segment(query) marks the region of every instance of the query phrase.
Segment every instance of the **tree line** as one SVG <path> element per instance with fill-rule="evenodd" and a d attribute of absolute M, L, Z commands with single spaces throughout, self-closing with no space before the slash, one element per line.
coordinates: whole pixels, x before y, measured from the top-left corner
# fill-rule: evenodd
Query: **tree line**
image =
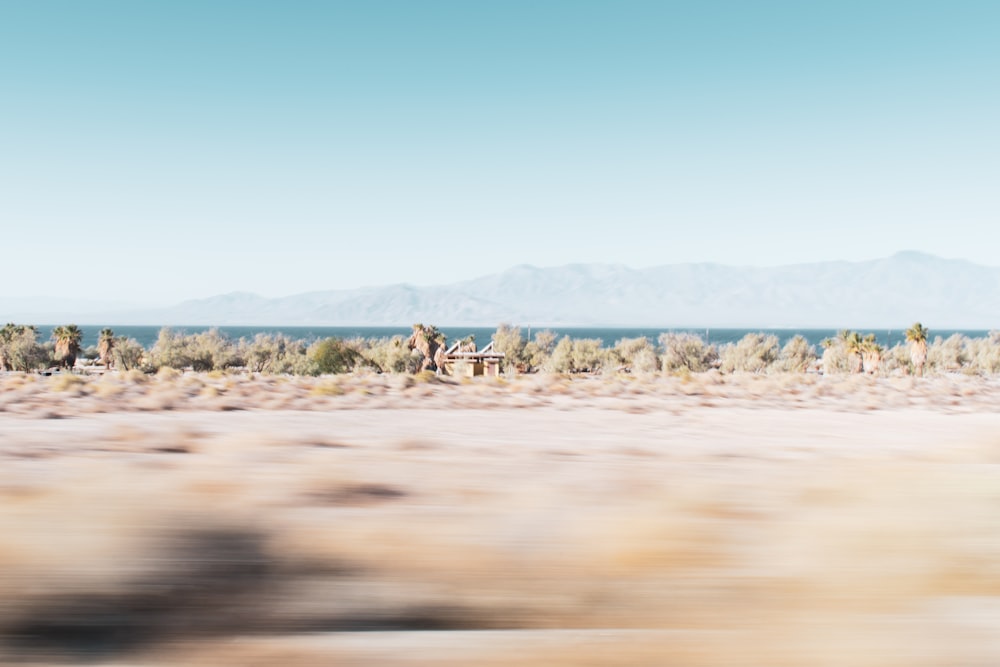
<path fill-rule="evenodd" d="M 992 332 L 985 338 L 969 338 L 959 334 L 930 341 L 928 328 L 917 322 L 906 333 L 907 341 L 888 349 L 878 344 L 874 335 L 845 330 L 821 343 L 819 351 L 802 336 L 795 336 L 782 345 L 773 334 L 749 333 L 737 342 L 717 346 L 692 333 L 661 333 L 655 341 L 647 337 L 624 338 L 607 347 L 601 339 L 561 337 L 549 330 L 537 331 L 529 341 L 517 326 L 501 324 L 491 337 L 495 350 L 504 354 L 503 370 L 508 373 L 648 373 L 685 374 L 716 370 L 722 373 L 772 373 L 785 372 L 862 373 L 878 375 L 960 372 L 991 375 L 1000 372 L 1000 333 Z M 402 336 L 378 338 L 326 338 L 314 341 L 291 338 L 278 332 L 233 340 L 216 329 L 190 334 L 163 327 L 155 343 L 147 349 L 130 337 L 116 335 L 109 327 L 101 330 L 96 347 L 82 348 L 82 330 L 74 324 L 55 327 L 50 341 L 40 341 L 37 326 L 8 324 L 0 329 L 0 370 L 28 372 L 51 367 L 70 369 L 84 364 L 125 371 L 157 372 L 160 368 L 201 371 L 238 371 L 267 374 L 316 375 L 365 371 L 383 373 L 415 373 L 428 366 L 424 352 Z M 434 334 L 443 346 L 445 337 L 435 328 L 416 324 L 413 331 Z M 474 340 L 464 339 L 462 345 L 474 345 Z"/>

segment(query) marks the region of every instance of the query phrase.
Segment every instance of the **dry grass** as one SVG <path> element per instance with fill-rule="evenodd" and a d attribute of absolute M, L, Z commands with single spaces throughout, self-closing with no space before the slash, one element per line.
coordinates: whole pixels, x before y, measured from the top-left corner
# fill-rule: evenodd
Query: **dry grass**
<path fill-rule="evenodd" d="M 928 378 L 899 377 L 883 378 L 855 375 L 821 376 L 795 373 L 722 375 L 715 371 L 674 375 L 616 374 L 590 376 L 550 374 L 488 378 L 445 378 L 426 372 L 413 376 L 364 373 L 321 377 L 277 377 L 216 373 L 186 373 L 164 368 L 153 377 L 134 372 L 93 377 L 65 374 L 49 377 L 14 374 L 0 376 L 0 411 L 27 417 L 80 416 L 102 412 L 221 410 L 313 410 L 422 407 L 437 408 L 545 407 L 562 402 L 632 412 L 714 405 L 718 403 L 777 408 L 827 407 L 847 411 L 865 411 L 911 407 L 940 411 L 989 412 L 1000 406 L 1000 381 L 962 374 Z"/>

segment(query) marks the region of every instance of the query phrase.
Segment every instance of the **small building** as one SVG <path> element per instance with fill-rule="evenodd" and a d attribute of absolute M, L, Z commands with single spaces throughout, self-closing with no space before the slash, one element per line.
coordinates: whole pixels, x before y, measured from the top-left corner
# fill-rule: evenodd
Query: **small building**
<path fill-rule="evenodd" d="M 467 344 L 460 341 L 452 345 L 445 353 L 445 372 L 450 375 L 456 375 L 456 372 L 467 377 L 482 376 L 495 377 L 499 375 L 502 362 L 505 357 L 504 353 L 495 351 L 493 341 L 481 350 L 475 350 L 475 344 L 471 343 L 472 351 L 467 350 Z"/>

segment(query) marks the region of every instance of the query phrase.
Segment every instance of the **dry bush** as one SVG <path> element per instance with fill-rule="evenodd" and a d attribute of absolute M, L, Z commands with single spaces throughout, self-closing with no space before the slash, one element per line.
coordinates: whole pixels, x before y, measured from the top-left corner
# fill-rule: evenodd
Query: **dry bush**
<path fill-rule="evenodd" d="M 723 346 L 719 351 L 720 365 L 720 370 L 725 373 L 741 372 L 746 373 L 766 373 L 779 357 L 779 343 L 776 336 L 762 333 L 749 333 L 736 343 Z"/>
<path fill-rule="evenodd" d="M 189 335 L 164 327 L 159 333 L 158 339 L 151 349 L 149 355 L 149 363 L 154 370 L 164 367 L 179 369 L 191 368 L 196 371 L 210 371 L 242 366 L 244 362 L 240 355 L 240 346 L 215 328 L 197 334 Z"/>
<path fill-rule="evenodd" d="M 51 379 L 51 390 L 58 392 L 67 392 L 71 391 L 80 394 L 89 382 L 84 378 L 69 372 L 59 374 L 55 377 Z"/>
<path fill-rule="evenodd" d="M 145 350 L 135 339 L 124 336 L 120 336 L 115 339 L 111 348 L 110 357 L 111 367 L 120 371 L 126 371 L 143 368 L 147 354 Z"/>
<path fill-rule="evenodd" d="M 343 382 L 336 379 L 328 379 L 317 383 L 312 389 L 310 393 L 316 396 L 341 396 L 345 394 L 345 388 Z"/>
<path fill-rule="evenodd" d="M 314 364 L 308 357 L 308 346 L 304 341 L 292 339 L 282 334 L 257 334 L 251 341 L 241 340 L 239 344 L 239 354 L 244 360 L 248 371 L 271 375 L 280 374 L 291 374 L 314 375 L 313 368 Z"/>
<path fill-rule="evenodd" d="M 607 356 L 603 348 L 601 339 L 576 339 L 572 340 L 571 361 L 571 372 L 598 372 L 604 368 Z"/>
<path fill-rule="evenodd" d="M 556 346 L 556 337 L 555 333 L 549 330 L 543 330 L 535 333 L 534 339 L 526 343 L 523 354 L 526 362 L 530 369 L 537 370 L 546 368 L 553 353 Z"/>
<path fill-rule="evenodd" d="M 525 362 L 525 352 L 526 342 L 519 327 L 515 327 L 507 324 L 500 324 L 492 337 L 495 351 L 505 354 L 501 369 L 505 372 L 516 372 L 518 366 Z"/>
<path fill-rule="evenodd" d="M 854 372 L 854 361 L 849 353 L 844 341 L 841 337 L 824 339 L 821 344 L 823 348 L 822 359 L 822 368 L 825 375 L 843 374 Z"/>
<path fill-rule="evenodd" d="M 183 375 L 182 371 L 169 366 L 164 366 L 159 368 L 156 374 L 157 380 L 166 383 L 172 382 L 182 377 Z"/>
<path fill-rule="evenodd" d="M 662 349 L 661 365 L 664 372 L 672 374 L 685 371 L 697 373 L 709 370 L 718 360 L 718 354 L 715 346 L 706 344 L 700 335 L 686 333 L 662 333 L 659 337 L 659 344 Z"/>
<path fill-rule="evenodd" d="M 362 355 L 374 364 L 384 373 L 407 373 L 417 371 L 416 364 L 406 344 L 406 338 L 397 335 L 390 338 L 371 339 L 361 351 Z"/>
<path fill-rule="evenodd" d="M 658 360 L 655 348 L 649 339 L 645 337 L 624 338 L 617 341 L 612 349 L 607 351 L 606 358 L 609 364 L 618 369 L 633 373 L 644 374 L 655 373 L 658 369 Z"/>
<path fill-rule="evenodd" d="M 815 349 L 802 335 L 796 335 L 790 339 L 786 343 L 782 348 L 775 365 L 776 370 L 788 373 L 803 373 L 810 369 L 817 359 Z"/>
<path fill-rule="evenodd" d="M 957 333 L 944 340 L 940 335 L 928 346 L 927 357 L 927 369 L 933 373 L 947 373 L 960 372 L 970 360 L 968 346 L 969 338 Z"/>
<path fill-rule="evenodd" d="M 37 340 L 37 330 L 35 326 L 25 325 L 8 324 L 0 328 L 0 370 L 11 370 L 25 372 L 43 368 L 49 365 L 51 357 L 51 352 L 47 346 L 40 344 Z"/>
<path fill-rule="evenodd" d="M 564 336 L 555 345 L 550 356 L 546 359 L 542 369 L 547 372 L 556 373 L 569 373 L 573 371 L 572 353 L 573 351 L 573 340 L 568 336 Z"/>
<path fill-rule="evenodd" d="M 968 363 L 973 371 L 986 375 L 995 375 L 1000 374 L 1000 332 L 991 331 L 987 337 L 968 340 L 966 344 Z"/>

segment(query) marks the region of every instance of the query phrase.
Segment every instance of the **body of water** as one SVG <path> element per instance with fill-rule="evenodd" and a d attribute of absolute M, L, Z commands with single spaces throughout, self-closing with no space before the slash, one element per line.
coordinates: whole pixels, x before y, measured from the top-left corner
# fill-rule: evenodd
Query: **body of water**
<path fill-rule="evenodd" d="M 622 338 L 648 337 L 655 343 L 661 333 L 668 332 L 697 334 L 710 343 L 720 345 L 738 341 L 748 333 L 761 332 L 776 335 L 782 344 L 796 335 L 801 335 L 812 344 L 818 346 L 823 339 L 836 336 L 837 329 L 692 328 L 654 328 L 532 327 L 521 326 L 522 336 L 533 337 L 536 332 L 543 329 L 551 330 L 559 336 L 567 335 L 574 338 L 599 338 L 607 348 Z M 329 337 L 349 338 L 353 337 L 380 338 L 398 335 L 409 337 L 411 327 L 333 327 L 223 326 L 215 328 L 232 339 L 251 338 L 260 333 L 270 334 L 281 333 L 294 339 L 316 340 Z M 485 346 L 491 339 L 496 327 L 439 327 L 448 337 L 449 343 L 473 334 L 479 347 Z M 116 335 L 124 335 L 135 339 L 147 349 L 154 344 L 162 326 L 110 326 Z M 893 330 L 859 330 L 863 334 L 874 333 L 880 345 L 890 347 L 905 340 L 905 329 Z M 940 335 L 946 338 L 956 332 L 972 338 L 988 336 L 987 330 L 931 330 L 931 340 Z M 83 346 L 96 346 L 101 326 L 80 325 L 84 333 Z M 213 327 L 202 326 L 173 326 L 172 330 L 189 334 L 203 332 Z M 51 337 L 52 325 L 39 326 L 39 338 L 46 341 Z"/>

